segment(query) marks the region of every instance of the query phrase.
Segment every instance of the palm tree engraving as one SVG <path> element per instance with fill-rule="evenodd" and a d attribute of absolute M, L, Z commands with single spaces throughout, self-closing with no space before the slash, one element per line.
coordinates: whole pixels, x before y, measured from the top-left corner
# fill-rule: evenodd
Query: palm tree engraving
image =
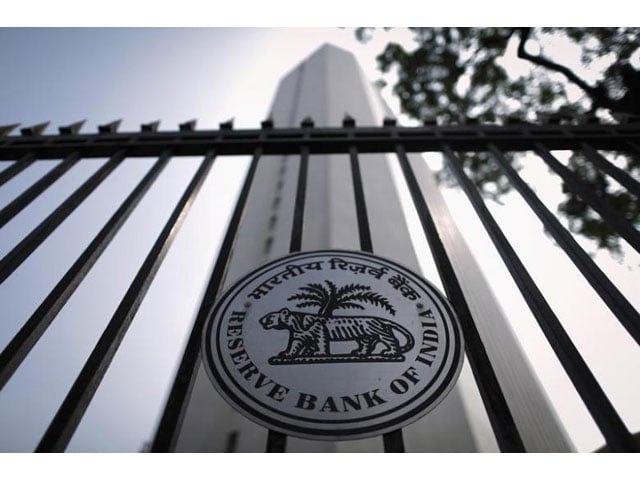
<path fill-rule="evenodd" d="M 317 313 L 293 311 L 286 307 L 278 311 L 269 312 L 258 320 L 265 330 L 289 330 L 289 336 L 286 348 L 268 360 L 271 365 L 329 362 L 405 361 L 404 354 L 413 348 L 415 343 L 412 335 L 406 328 L 388 319 L 370 315 L 348 316 L 332 314 L 338 309 L 350 309 L 365 310 L 364 304 L 372 304 L 395 316 L 396 310 L 384 296 L 378 293 L 371 291 L 371 287 L 353 283 L 338 287 L 328 279 L 323 283 L 310 283 L 299 288 L 298 292 L 288 297 L 287 301 L 296 302 L 297 308 L 314 307 L 318 309 Z M 347 353 L 331 352 L 331 342 L 346 342 L 355 342 L 355 348 Z"/>
<path fill-rule="evenodd" d="M 358 284 L 349 284 L 337 289 L 335 284 L 328 280 L 325 280 L 327 287 L 318 283 L 311 283 L 298 289 L 303 292 L 290 296 L 287 300 L 290 301 L 298 300 L 297 307 L 301 308 L 314 306 L 319 308 L 318 315 L 327 318 L 332 316 L 334 311 L 338 309 L 355 309 L 364 310 L 365 308 L 361 303 L 369 303 L 383 308 L 395 316 L 395 310 L 385 297 L 377 293 L 371 291 L 371 287 Z"/>

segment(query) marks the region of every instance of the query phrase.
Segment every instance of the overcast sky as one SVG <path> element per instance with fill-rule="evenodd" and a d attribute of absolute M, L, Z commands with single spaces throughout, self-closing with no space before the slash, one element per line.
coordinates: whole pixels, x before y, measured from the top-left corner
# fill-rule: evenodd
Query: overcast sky
<path fill-rule="evenodd" d="M 378 78 L 374 58 L 389 37 L 405 42 L 409 37 L 403 31 L 379 32 L 371 44 L 357 44 L 351 29 L 70 29 L 60 30 L 0 29 L 0 125 L 18 122 L 28 125 L 51 120 L 50 133 L 58 126 L 86 118 L 85 132 L 95 131 L 98 124 L 122 118 L 121 131 L 138 130 L 141 123 L 162 119 L 161 129 L 175 129 L 178 123 L 197 117 L 199 128 L 215 128 L 218 122 L 234 117 L 238 128 L 256 127 L 266 115 L 280 77 L 327 40 L 354 52 L 371 81 Z M 223 158 L 215 166 L 103 383 L 72 441 L 70 450 L 96 449 L 137 450 L 150 438 L 203 286 L 209 272 L 234 194 L 246 167 L 246 158 Z M 198 164 L 197 158 L 174 161 L 133 215 L 130 224 L 144 220 L 149 227 L 141 234 L 126 226 L 0 395 L 0 432 L 0 450 L 33 449 L 80 368 L 105 325 L 147 251 Z M 508 206 L 489 205 L 533 275 L 632 432 L 640 430 L 640 377 L 622 373 L 640 371 L 640 353 L 630 338 L 575 271 L 514 193 L 504 199 Z M 0 342 L 2 349 L 20 326 L 150 166 L 150 158 L 123 164 L 0 289 L 3 314 Z M 603 441 L 518 294 L 462 195 L 451 191 L 445 193 L 499 298 L 575 444 L 581 450 L 594 450 Z M 104 163 L 104 159 L 81 162 L 0 232 L 1 255 L 40 222 L 68 193 Z M 624 262 L 611 258 L 608 253 L 596 254 L 596 260 L 638 309 L 638 255 L 626 248 Z M 523 173 L 554 212 L 561 188 L 538 163 Z M 0 189 L 0 208 L 55 164 L 50 160 L 37 163 Z M 113 405 L 108 390 L 128 387 L 132 394 L 127 405 Z M 115 428 L 109 410 L 121 412 L 128 429 Z M 166 296 L 169 281 L 179 275 L 181 290 Z M 149 375 L 148 365 L 155 365 L 154 375 Z M 212 204 L 218 206 L 213 214 L 207 207 Z M 192 252 L 203 252 L 208 262 Z"/>

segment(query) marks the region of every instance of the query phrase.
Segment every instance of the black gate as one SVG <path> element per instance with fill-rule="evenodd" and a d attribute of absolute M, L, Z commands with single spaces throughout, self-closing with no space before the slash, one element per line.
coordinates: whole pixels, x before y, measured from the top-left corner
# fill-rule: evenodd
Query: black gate
<path fill-rule="evenodd" d="M 266 155 L 298 155 L 300 160 L 290 251 L 300 251 L 309 156 L 313 154 L 342 153 L 350 155 L 361 251 L 373 251 L 360 172 L 361 153 L 382 152 L 395 154 L 450 302 L 454 305 L 466 340 L 466 353 L 501 451 L 522 452 L 525 448 L 471 314 L 451 262 L 407 156 L 407 152 L 441 152 L 485 228 L 548 341 L 612 451 L 638 451 L 637 444 L 509 242 L 462 165 L 458 152 L 487 152 L 505 176 L 637 344 L 640 340 L 640 315 L 560 222 L 546 207 L 504 156 L 510 152 L 532 152 L 563 180 L 565 188 L 583 200 L 634 249 L 640 252 L 640 234 L 632 222 L 579 179 L 578 175 L 555 158 L 551 150 L 580 151 L 594 168 L 609 175 L 635 197 L 640 197 L 640 182 L 599 153 L 599 149 L 640 156 L 640 123 L 609 124 L 589 123 L 565 123 L 529 124 L 399 127 L 390 119 L 381 127 L 358 127 L 348 118 L 340 128 L 315 128 L 309 119 L 298 128 L 278 129 L 266 120 L 258 130 L 234 130 L 227 124 L 214 131 L 196 131 L 192 121 L 181 125 L 179 131 L 157 132 L 157 124 L 143 125 L 139 133 L 117 133 L 117 123 L 101 126 L 98 134 L 79 134 L 80 124 L 60 128 L 60 135 L 43 135 L 45 124 L 23 129 L 21 136 L 8 134 L 17 126 L 0 127 L 0 161 L 14 161 L 0 172 L 1 186 L 38 160 L 63 160 L 0 210 L 0 227 L 4 226 L 84 158 L 106 157 L 110 159 L 16 245 L 0 261 L 0 284 L 5 282 L 71 213 L 123 162 L 134 161 L 131 157 L 157 157 L 156 161 L 20 329 L 0 355 L 0 389 L 18 369 L 173 156 L 200 156 L 204 158 L 187 186 L 70 389 L 37 447 L 37 451 L 64 451 L 101 382 L 140 305 L 217 156 L 226 155 L 252 155 L 252 159 L 207 286 L 152 446 L 151 451 L 170 451 L 184 410 L 200 353 L 200 335 L 206 316 L 219 293 L 244 209 L 261 158 Z M 401 431 L 384 436 L 385 451 L 404 451 Z M 270 432 L 266 451 L 284 451 L 287 437 L 276 432 Z"/>

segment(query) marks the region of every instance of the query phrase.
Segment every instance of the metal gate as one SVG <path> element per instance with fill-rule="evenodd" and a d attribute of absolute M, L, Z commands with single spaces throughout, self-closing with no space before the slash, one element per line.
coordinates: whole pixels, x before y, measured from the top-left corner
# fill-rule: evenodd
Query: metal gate
<path fill-rule="evenodd" d="M 484 346 L 444 244 L 406 154 L 410 152 L 440 152 L 462 188 L 552 348 L 612 451 L 639 451 L 637 444 L 498 224 L 463 167 L 458 152 L 489 152 L 493 161 L 636 343 L 640 342 L 640 315 L 509 163 L 505 152 L 534 152 L 562 181 L 565 187 L 595 210 L 631 247 L 640 252 L 640 234 L 630 220 L 594 192 L 552 154 L 551 150 L 580 151 L 594 168 L 609 175 L 635 197 L 640 197 L 640 182 L 608 160 L 598 150 L 640 155 L 640 123 L 603 124 L 595 123 L 566 123 L 444 126 L 400 127 L 388 118 L 382 127 L 359 127 L 348 117 L 341 128 L 315 128 L 310 118 L 298 128 L 277 129 L 267 120 L 259 130 L 235 130 L 228 123 L 213 131 L 196 131 L 194 122 L 183 123 L 178 131 L 157 131 L 158 123 L 143 125 L 139 133 L 117 133 L 118 122 L 99 127 L 99 134 L 79 134 L 81 123 L 60 128 L 60 135 L 44 135 L 45 124 L 22 129 L 21 136 L 9 134 L 17 125 L 0 127 L 0 162 L 14 161 L 0 172 L 0 186 L 10 181 L 37 160 L 63 160 L 0 210 L 0 227 L 4 226 L 83 159 L 105 157 L 110 158 L 0 260 L 0 284 L 4 283 L 47 238 L 122 162 L 133 161 L 129 157 L 157 157 L 156 161 L 100 230 L 0 354 L 0 389 L 8 382 L 135 209 L 172 157 L 201 156 L 202 160 L 99 339 L 38 444 L 37 451 L 64 451 L 129 329 L 139 307 L 218 155 L 249 155 L 253 156 L 193 326 L 152 446 L 151 451 L 170 451 L 186 404 L 200 353 L 200 336 L 205 319 L 219 293 L 249 193 L 255 180 L 256 166 L 265 155 L 298 155 L 300 162 L 289 251 L 301 250 L 306 189 L 310 154 L 344 153 L 350 158 L 361 251 L 373 251 L 361 174 L 359 154 L 375 152 L 395 154 L 450 302 L 454 306 L 464 334 L 469 362 L 500 449 L 506 452 L 526 451 Z M 404 451 L 401 430 L 384 436 L 385 452 Z M 270 431 L 266 451 L 285 451 L 286 436 Z"/>

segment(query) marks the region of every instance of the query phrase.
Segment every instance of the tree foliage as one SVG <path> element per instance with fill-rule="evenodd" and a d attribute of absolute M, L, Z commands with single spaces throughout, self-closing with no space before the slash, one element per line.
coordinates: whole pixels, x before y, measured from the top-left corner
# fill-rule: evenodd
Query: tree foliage
<path fill-rule="evenodd" d="M 438 28 L 410 28 L 414 35 L 415 49 L 406 49 L 398 43 L 388 43 L 377 59 L 380 71 L 397 75 L 392 89 L 400 101 L 403 112 L 415 118 L 435 117 L 440 124 L 467 122 L 500 123 L 506 119 L 533 122 L 548 114 L 572 117 L 580 115 L 597 116 L 608 122 L 623 115 L 640 116 L 640 72 L 632 64 L 640 61 L 640 28 L 634 28 Z M 599 195 L 637 226 L 640 220 L 640 205 L 636 197 L 617 188 L 615 183 L 594 168 L 577 152 L 569 160 L 569 166 Z M 572 230 L 597 241 L 599 246 L 619 252 L 619 238 L 582 200 L 562 187 L 567 197 L 558 207 L 560 212 L 567 217 Z M 470 176 L 483 193 L 497 199 L 511 188 L 498 167 L 486 153 L 460 155 Z M 627 154 L 621 161 L 632 175 L 640 175 L 640 159 Z M 364 42 L 372 34 L 371 28 L 356 29 L 356 36 Z M 580 58 L 570 59 L 558 57 L 569 47 Z M 453 176 L 444 168 L 438 177 L 453 184 Z"/>

